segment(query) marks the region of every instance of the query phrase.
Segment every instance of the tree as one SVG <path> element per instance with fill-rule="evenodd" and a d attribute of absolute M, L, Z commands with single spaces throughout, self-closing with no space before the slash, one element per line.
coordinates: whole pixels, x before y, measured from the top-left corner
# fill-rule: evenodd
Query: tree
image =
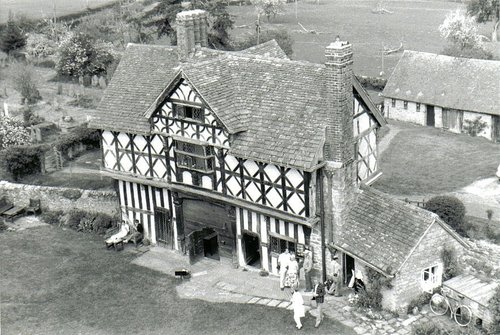
<path fill-rule="evenodd" d="M 23 47 L 26 43 L 26 37 L 20 29 L 11 12 L 9 12 L 9 16 L 8 21 L 4 29 L 0 33 L 0 49 L 6 53 L 10 53 L 19 49 Z"/>
<path fill-rule="evenodd" d="M 66 40 L 62 42 L 60 47 L 56 69 L 59 75 L 74 76 L 88 76 L 105 74 L 109 65 L 112 63 L 116 55 L 113 55 L 112 46 L 103 42 L 97 42 L 89 35 L 82 33 L 77 33 L 68 36 Z"/>
<path fill-rule="evenodd" d="M 425 203 L 425 209 L 430 211 L 438 215 L 443 221 L 449 225 L 458 233 L 463 236 L 467 236 L 466 231 L 467 230 L 465 218 L 466 209 L 462 202 L 458 198 L 451 196 L 435 196 Z"/>
<path fill-rule="evenodd" d="M 209 47 L 220 49 L 231 49 L 229 31 L 233 28 L 234 22 L 227 11 L 228 2 L 220 0 L 192 1 L 187 8 L 184 4 L 185 2 L 181 0 L 161 0 L 156 6 L 148 11 L 142 18 L 145 26 L 156 25 L 158 37 L 165 35 L 169 36 L 174 44 L 176 44 L 176 38 L 175 31 L 173 27 L 177 15 L 180 11 L 191 9 L 202 9 L 208 12 L 209 29 L 208 33 Z"/>
<path fill-rule="evenodd" d="M 31 143 L 31 137 L 29 131 L 26 129 L 21 121 L 18 121 L 10 117 L 5 116 L 0 118 L 0 151 L 10 147 L 15 146 L 22 145 L 26 145 Z"/>
<path fill-rule="evenodd" d="M 270 30 L 260 33 L 259 43 L 264 43 L 274 39 L 289 58 L 293 53 L 293 39 L 287 31 L 282 29 L 283 30 Z M 243 50 L 253 46 L 257 45 L 257 34 L 253 34 L 248 37 L 244 40 L 235 44 L 235 50 Z"/>
<path fill-rule="evenodd" d="M 464 123 L 462 132 L 468 134 L 473 137 L 475 137 L 479 134 L 487 127 L 487 123 L 483 121 L 481 121 L 481 116 L 477 116 L 474 120 L 464 120 Z"/>
<path fill-rule="evenodd" d="M 443 54 L 456 57 L 487 59 L 492 59 L 492 54 L 484 49 L 481 36 L 478 32 L 478 28 L 474 18 L 459 10 L 457 10 L 449 13 L 439 28 L 440 35 L 450 43 L 443 51 Z"/>
<path fill-rule="evenodd" d="M 257 11 L 259 15 L 263 15 L 262 14 L 266 16 L 269 23 L 271 15 L 272 15 L 274 19 L 278 14 L 284 13 L 285 9 L 286 0 L 252 0 L 252 4 L 255 6 Z"/>
<path fill-rule="evenodd" d="M 439 26 L 439 30 L 442 37 L 453 44 L 457 45 L 461 48 L 477 48 L 481 46 L 481 38 L 478 32 L 477 26 L 473 17 L 468 16 L 460 10 L 457 10 L 449 13 L 446 17 L 443 23 Z"/>
<path fill-rule="evenodd" d="M 494 43 L 498 41 L 498 28 L 500 21 L 500 0 L 472 0 L 467 7 L 467 11 L 470 15 L 475 17 L 478 23 L 482 23 L 490 21 L 493 21 L 493 29 L 491 39 Z"/>
<path fill-rule="evenodd" d="M 37 82 L 34 71 L 33 66 L 24 64 L 25 63 L 17 62 L 12 64 L 9 70 L 11 79 L 14 86 L 14 89 L 20 93 L 24 102 L 28 104 L 33 104 L 42 99 L 39 91 L 37 88 Z"/>

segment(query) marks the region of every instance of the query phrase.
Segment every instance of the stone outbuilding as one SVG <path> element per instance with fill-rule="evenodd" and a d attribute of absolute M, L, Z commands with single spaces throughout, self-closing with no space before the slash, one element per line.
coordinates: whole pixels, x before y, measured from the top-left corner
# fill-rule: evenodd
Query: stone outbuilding
<path fill-rule="evenodd" d="M 429 53 L 406 50 L 388 80 L 382 94 L 384 98 L 384 114 L 387 118 L 440 128 L 457 133 L 466 132 L 467 123 L 473 122 L 484 123 L 485 127 L 477 135 L 500 143 L 500 110 L 499 106 L 500 92 L 500 61 L 484 60 L 453 57 Z"/>

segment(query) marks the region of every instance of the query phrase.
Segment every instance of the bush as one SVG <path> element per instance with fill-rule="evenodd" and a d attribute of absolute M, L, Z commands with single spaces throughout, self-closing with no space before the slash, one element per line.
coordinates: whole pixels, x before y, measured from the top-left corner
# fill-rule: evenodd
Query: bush
<path fill-rule="evenodd" d="M 56 211 L 50 211 L 46 210 L 45 212 L 44 210 L 40 216 L 41 220 L 48 224 L 53 225 L 59 224 L 63 215 L 63 211 L 60 210 Z"/>
<path fill-rule="evenodd" d="M 49 39 L 46 35 L 33 33 L 28 35 L 25 50 L 27 55 L 29 59 L 34 60 L 40 60 L 52 55 L 56 53 L 57 47 L 57 43 Z"/>
<path fill-rule="evenodd" d="M 456 255 L 455 249 L 449 247 L 445 247 L 441 252 L 441 258 L 443 262 L 443 281 L 450 279 L 460 274 L 461 270 L 459 267 L 459 264 Z"/>
<path fill-rule="evenodd" d="M 8 54 L 21 48 L 26 44 L 26 37 L 21 30 L 18 24 L 15 20 L 11 12 L 9 12 L 9 16 L 8 21 L 6 25 L 0 32 L 0 50 Z"/>
<path fill-rule="evenodd" d="M 468 229 L 465 218 L 466 209 L 462 202 L 458 198 L 451 196 L 436 196 L 427 201 L 424 207 L 425 209 L 435 213 L 446 223 L 452 227 L 456 232 L 463 236 L 467 237 L 466 233 Z"/>
<path fill-rule="evenodd" d="M 477 116 L 474 120 L 464 120 L 463 128 L 462 132 L 467 134 L 473 137 L 475 137 L 479 134 L 487 127 L 487 123 L 483 121 L 481 121 L 481 116 Z"/>
<path fill-rule="evenodd" d="M 85 146 L 95 148 L 100 146 L 100 140 L 99 131 L 92 129 L 88 128 L 84 125 L 75 128 L 68 134 L 64 134 L 54 145 L 56 149 L 60 151 L 64 151 L 73 146 L 80 143 L 84 144 Z"/>
<path fill-rule="evenodd" d="M 407 308 L 407 313 L 412 313 L 413 309 L 416 307 L 420 308 L 418 309 L 420 310 L 422 306 L 424 306 L 429 303 L 430 299 L 432 295 L 426 292 L 424 292 L 417 297 L 410 301 L 410 302 Z"/>
<path fill-rule="evenodd" d="M 426 322 L 422 322 L 417 324 L 412 327 L 412 335 L 448 335 L 448 333 L 443 329 L 436 325 L 437 324 Z"/>
<path fill-rule="evenodd" d="M 499 334 L 500 332 L 500 285 L 496 290 L 494 295 L 489 301 L 489 308 L 492 316 L 492 320 L 491 325 L 488 329 L 489 334 Z"/>
<path fill-rule="evenodd" d="M 31 137 L 29 132 L 23 124 L 23 123 L 10 117 L 5 116 L 0 119 L 0 151 L 13 146 L 27 145 L 31 143 Z"/>
<path fill-rule="evenodd" d="M 107 68 L 113 61 L 114 57 L 111 52 L 109 44 L 98 43 L 90 36 L 82 33 L 78 33 L 70 36 L 61 45 L 56 68 L 58 74 L 62 76 L 71 76 L 76 77 L 85 76 L 89 76 L 105 74 Z"/>
<path fill-rule="evenodd" d="M 356 77 L 364 88 L 368 89 L 372 89 L 381 91 L 384 89 L 387 82 L 387 79 L 379 77 L 360 76 L 356 76 Z"/>
<path fill-rule="evenodd" d="M 289 33 L 285 30 L 281 29 L 279 30 L 270 30 L 264 31 L 260 34 L 259 39 L 259 43 L 264 43 L 274 39 L 289 58 L 293 53 L 293 39 Z M 257 45 L 257 35 L 253 34 L 248 37 L 244 40 L 236 43 L 234 47 L 236 51 L 237 50 L 243 50 Z"/>
<path fill-rule="evenodd" d="M 82 191 L 75 189 L 67 189 L 62 192 L 62 196 L 70 200 L 76 200 L 80 199 L 82 195 Z"/>
<path fill-rule="evenodd" d="M 11 65 L 10 72 L 11 79 L 14 85 L 14 89 L 20 93 L 23 99 L 23 103 L 26 102 L 29 104 L 33 104 L 42 99 L 39 91 L 37 88 L 37 80 L 33 66 L 25 64 L 19 62 Z"/>
<path fill-rule="evenodd" d="M 45 121 L 44 118 L 40 117 L 34 113 L 31 107 L 29 106 L 25 106 L 22 110 L 23 114 L 23 118 L 24 124 L 25 127 L 29 127 L 33 125 L 39 124 Z"/>
<path fill-rule="evenodd" d="M 7 230 L 7 226 L 5 222 L 3 221 L 1 222 L 0 223 L 0 232 L 2 232 L 6 230 Z"/>
<path fill-rule="evenodd" d="M 388 278 L 383 275 L 372 269 L 367 267 L 366 270 L 366 282 L 370 284 L 363 290 L 358 294 L 358 298 L 356 302 L 356 305 L 367 308 L 372 308 L 379 311 L 382 307 L 382 299 L 383 301 L 382 289 L 388 289 L 392 288 L 392 278 Z M 388 268 L 388 272 L 392 271 Z"/>
<path fill-rule="evenodd" d="M 18 147 L 10 147 L 2 152 L 2 156 L 1 158 L 3 166 L 6 171 L 10 173 L 15 181 L 24 176 L 39 172 L 41 168 L 41 158 L 44 151 L 41 146 L 28 146 L 24 147 L 20 146 Z"/>
<path fill-rule="evenodd" d="M 67 222 L 68 226 L 78 231 L 87 232 L 91 232 L 100 234 L 104 234 L 108 228 L 115 227 L 118 220 L 117 218 L 106 214 L 93 212 L 89 212 L 81 210 L 74 209 L 69 212 Z"/>

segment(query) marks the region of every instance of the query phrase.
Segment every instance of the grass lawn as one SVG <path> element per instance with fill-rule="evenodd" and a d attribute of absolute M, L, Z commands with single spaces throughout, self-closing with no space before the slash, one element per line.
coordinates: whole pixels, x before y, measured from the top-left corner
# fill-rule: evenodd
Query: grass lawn
<path fill-rule="evenodd" d="M 372 13 L 379 0 L 359 0 L 355 1 L 341 0 L 321 0 L 319 5 L 313 0 L 298 1 L 297 7 L 298 18 L 295 17 L 295 3 L 286 4 L 286 13 L 277 17 L 269 23 L 263 18 L 263 30 L 267 29 L 284 28 L 290 32 L 295 42 L 293 58 L 297 60 L 305 60 L 317 63 L 324 63 L 324 48 L 332 42 L 337 35 L 353 44 L 354 56 L 354 70 L 356 74 L 365 75 L 378 75 L 382 70 L 382 61 L 381 52 L 384 46 L 390 48 L 398 47 L 403 41 L 403 48 L 407 49 L 427 52 L 438 53 L 443 49 L 445 43 L 439 34 L 438 28 L 445 18 L 448 12 L 457 8 L 464 8 L 463 4 L 441 1 L 384 1 L 384 7 L 395 13 L 382 15 Z M 246 34 L 254 33 L 256 16 L 254 6 L 242 6 L 240 7 L 231 7 L 230 12 L 235 15 L 236 22 L 235 26 L 249 25 L 249 27 L 235 28 L 232 34 L 239 38 Z M 389 75 L 402 54 L 396 53 L 384 57 L 384 72 Z M 480 31 L 489 37 L 490 25 L 480 25 Z M 297 23 L 298 21 L 309 30 L 314 30 L 320 34 L 305 33 Z"/>
<path fill-rule="evenodd" d="M 180 299 L 176 294 L 174 278 L 130 263 L 136 255 L 130 253 L 105 250 L 101 237 L 86 234 L 51 226 L 44 226 L 12 232 L 0 232 L 1 272 L 1 306 L 2 310 L 1 329 L 2 334 L 98 334 L 246 334 L 291 334 L 296 332 L 291 311 L 264 306 L 237 304 L 218 304 L 197 300 Z M 314 329 L 314 320 L 310 315 L 303 319 L 308 334 L 339 334 L 348 335 L 356 333 L 327 318 L 320 328 Z"/>
<path fill-rule="evenodd" d="M 479 179 L 493 177 L 500 161 L 500 146 L 482 138 L 475 138 L 460 134 L 455 134 L 434 128 L 417 126 L 393 122 L 403 129 L 393 139 L 380 157 L 379 161 L 383 176 L 372 186 L 387 193 L 397 195 L 425 195 L 452 192 L 466 186 Z"/>
<path fill-rule="evenodd" d="M 32 19 L 52 18 L 55 10 L 56 16 L 62 16 L 79 12 L 86 9 L 88 7 L 93 9 L 94 8 L 102 6 L 112 2 L 117 2 L 117 0 L 1 0 L 0 3 L 2 8 L 0 11 L 0 24 L 7 22 L 9 10 L 16 15 L 21 13 Z"/>

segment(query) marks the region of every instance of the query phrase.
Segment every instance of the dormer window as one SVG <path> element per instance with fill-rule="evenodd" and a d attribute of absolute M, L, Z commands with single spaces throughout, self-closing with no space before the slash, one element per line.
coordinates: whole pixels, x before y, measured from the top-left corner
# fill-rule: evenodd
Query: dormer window
<path fill-rule="evenodd" d="M 204 119 L 204 113 L 203 108 L 180 104 L 175 103 L 174 105 L 173 103 L 173 113 L 174 117 L 177 117 L 183 119 L 189 119 L 199 121 L 203 121 Z"/>

